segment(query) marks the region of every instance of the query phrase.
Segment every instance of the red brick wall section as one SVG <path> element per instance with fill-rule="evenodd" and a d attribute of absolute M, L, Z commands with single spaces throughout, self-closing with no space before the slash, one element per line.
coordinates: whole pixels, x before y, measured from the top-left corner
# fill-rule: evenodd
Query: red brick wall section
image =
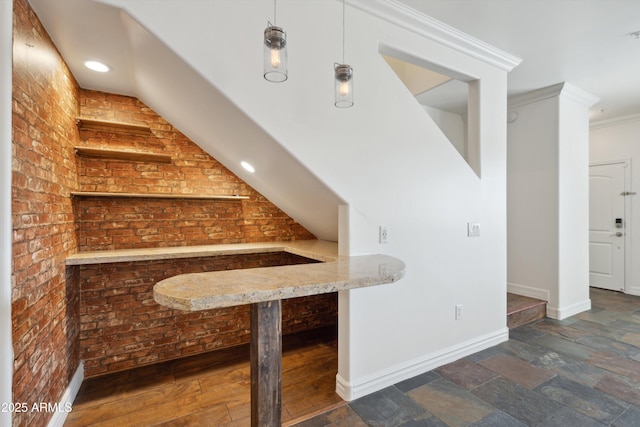
<path fill-rule="evenodd" d="M 161 306 L 153 301 L 153 286 L 157 281 L 179 274 L 230 269 L 264 267 L 305 263 L 313 261 L 294 255 L 281 252 L 265 254 L 244 255 L 80 266 L 81 312 L 81 332 L 80 337 L 81 357 L 85 362 L 85 376 L 95 376 L 249 342 L 249 306 L 241 306 L 189 313 Z M 283 300 L 283 334 L 291 333 L 337 323 L 337 293 L 323 295 Z"/>
<path fill-rule="evenodd" d="M 142 327 L 148 334 L 152 328 L 164 328 L 164 340 L 183 332 L 187 338 L 179 344 L 154 340 L 154 345 L 174 345 L 167 353 L 177 356 L 223 345 L 208 336 L 205 341 L 199 319 L 213 314 L 194 314 L 181 317 L 185 328 L 182 332 L 163 324 L 167 311 L 158 309 L 149 298 L 149 282 L 139 278 L 115 290 L 109 287 L 114 283 L 110 274 L 136 274 L 137 267 L 109 272 L 96 284 L 78 268 L 65 268 L 65 257 L 78 251 L 245 242 L 314 239 L 313 235 L 234 175 L 137 99 L 80 89 L 27 0 L 14 0 L 13 136 L 12 197 L 13 223 L 12 309 L 14 354 L 13 402 L 54 403 L 59 401 L 79 363 L 80 304 L 83 308 L 82 339 L 96 338 L 95 345 L 105 345 L 94 335 L 89 337 L 89 310 L 99 310 L 117 301 L 125 306 L 135 300 L 151 323 Z M 248 195 L 249 201 L 218 202 L 189 200 L 70 198 L 70 191 L 84 191 Z M 171 164 L 162 163 L 82 158 L 73 151 L 78 144 L 172 154 Z M 89 130 L 79 131 L 75 121 L 78 116 L 149 125 L 151 132 L 146 135 L 126 135 L 121 132 Z M 128 356 L 109 354 L 113 369 L 126 367 L 127 356 L 139 364 L 150 363 L 166 348 L 144 354 L 150 341 L 140 342 L 134 337 L 128 337 Z M 304 322 L 291 321 L 291 331 L 317 324 L 307 315 L 326 303 L 298 301 L 291 304 L 296 310 L 291 319 L 307 317 Z M 44 412 L 14 413 L 14 426 L 45 426 L 52 415 Z M 103 339 L 111 339 L 119 328 L 128 328 L 116 320 L 116 312 L 102 312 L 101 327 L 111 328 Z M 105 287 L 102 295 L 84 285 L 83 303 L 80 298 L 79 283 Z M 236 313 L 227 312 L 221 319 L 231 323 Z M 244 339 L 237 326 L 235 339 Z M 170 267 L 164 274 L 180 270 Z"/>
<path fill-rule="evenodd" d="M 72 286 L 65 265 L 65 257 L 76 250 L 73 214 L 69 191 L 77 188 L 77 176 L 73 148 L 77 141 L 75 119 L 78 113 L 79 88 L 38 19 L 26 0 L 14 0 L 13 126 L 12 142 L 13 156 L 12 174 L 13 246 L 12 287 L 12 313 L 14 354 L 13 401 L 28 404 L 29 409 L 35 402 L 55 403 L 59 401 L 79 363 L 78 289 Z M 13 426 L 45 426 L 52 413 L 27 411 L 13 414 Z"/>
<path fill-rule="evenodd" d="M 77 158 L 81 191 L 138 193 L 229 195 L 248 195 L 250 200 L 236 201 L 183 200 L 168 199 L 76 198 L 74 204 L 76 216 L 79 250 L 103 250 L 267 241 L 286 241 L 316 238 L 309 232 L 201 149 L 139 100 L 129 97 L 86 90 L 81 90 L 81 115 L 88 118 L 144 125 L 152 130 L 147 136 L 106 129 L 80 131 L 81 144 L 93 147 L 130 150 L 172 155 L 171 163 L 140 162 L 82 157 Z"/>

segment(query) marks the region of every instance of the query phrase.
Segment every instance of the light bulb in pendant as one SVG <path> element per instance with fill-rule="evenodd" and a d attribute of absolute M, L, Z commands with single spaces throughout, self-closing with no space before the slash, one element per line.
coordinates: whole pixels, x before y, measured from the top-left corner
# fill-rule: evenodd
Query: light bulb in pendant
<path fill-rule="evenodd" d="M 339 90 L 340 96 L 345 97 L 349 94 L 349 82 L 344 82 L 344 81 L 339 83 Z"/>
<path fill-rule="evenodd" d="M 270 58 L 271 66 L 274 68 L 279 68 L 281 64 L 281 60 L 280 51 L 279 49 L 271 49 L 270 52 Z"/>

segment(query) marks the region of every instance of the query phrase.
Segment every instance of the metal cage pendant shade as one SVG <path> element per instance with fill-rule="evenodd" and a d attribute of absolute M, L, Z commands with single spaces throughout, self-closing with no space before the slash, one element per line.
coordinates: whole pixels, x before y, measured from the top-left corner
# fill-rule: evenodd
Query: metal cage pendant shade
<path fill-rule="evenodd" d="M 286 81 L 288 77 L 287 72 L 287 65 L 286 32 L 280 27 L 274 26 L 269 22 L 267 27 L 264 32 L 264 78 L 269 81 L 274 82 L 282 82 Z"/>

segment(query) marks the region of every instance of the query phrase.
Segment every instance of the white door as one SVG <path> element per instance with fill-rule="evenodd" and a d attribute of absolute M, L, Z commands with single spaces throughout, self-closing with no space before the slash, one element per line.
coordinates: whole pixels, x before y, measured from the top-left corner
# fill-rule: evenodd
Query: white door
<path fill-rule="evenodd" d="M 590 231 L 589 235 L 590 285 L 596 287 L 619 291 L 624 291 L 625 228 L 625 163 L 613 163 L 609 164 L 590 166 L 589 215 Z"/>

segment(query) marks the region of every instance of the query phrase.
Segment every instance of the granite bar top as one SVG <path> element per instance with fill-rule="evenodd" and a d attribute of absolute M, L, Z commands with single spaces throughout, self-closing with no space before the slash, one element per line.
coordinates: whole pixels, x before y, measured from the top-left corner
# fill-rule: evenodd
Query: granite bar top
<path fill-rule="evenodd" d="M 404 277 L 405 265 L 401 260 L 385 255 L 347 256 L 338 256 L 333 260 L 328 262 L 259 268 L 184 274 L 162 280 L 154 286 L 154 298 L 159 304 L 184 311 L 196 311 L 326 293 L 391 283 Z"/>
<path fill-rule="evenodd" d="M 96 251 L 79 252 L 66 258 L 66 265 L 80 265 L 172 259 L 214 256 L 235 255 L 278 252 L 286 252 L 325 262 L 337 260 L 337 243 L 320 240 L 302 240 L 304 241 L 246 243 L 192 246 L 170 247 L 139 249 Z"/>
<path fill-rule="evenodd" d="M 320 240 L 304 240 L 288 242 L 269 242 L 230 244 L 80 252 L 69 256 L 66 260 L 68 266 L 216 256 L 282 252 L 287 252 L 315 260 L 321 263 L 220 271 L 179 275 L 158 282 L 154 288 L 154 298 L 160 304 L 181 310 L 194 311 L 332 292 L 395 282 L 404 276 L 405 265 L 401 260 L 385 255 L 339 256 L 337 243 Z"/>

